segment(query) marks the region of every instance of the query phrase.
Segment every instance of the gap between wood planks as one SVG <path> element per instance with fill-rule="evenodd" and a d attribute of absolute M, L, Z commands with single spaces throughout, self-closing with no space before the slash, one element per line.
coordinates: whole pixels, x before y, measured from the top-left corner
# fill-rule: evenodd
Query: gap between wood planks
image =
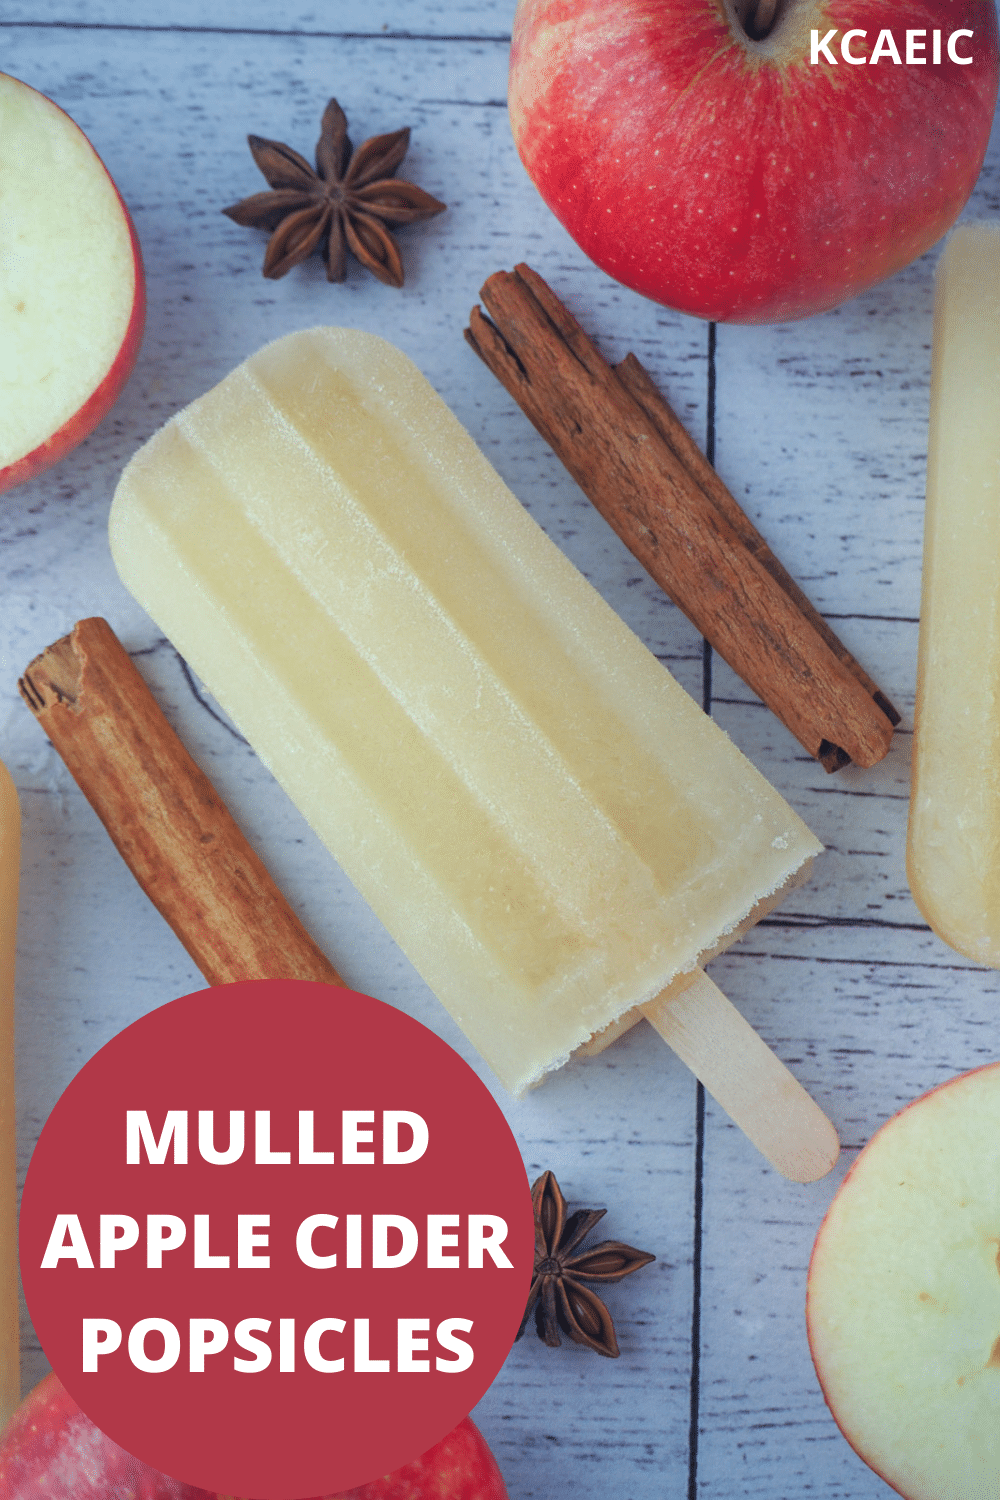
<path fill-rule="evenodd" d="M 344 31 L 254 27 L 232 27 L 175 23 L 151 24 L 147 23 L 20 20 L 0 19 L 0 28 L 10 29 L 21 28 L 39 30 L 108 31 L 277 37 L 344 41 L 353 40 L 433 42 L 467 44 L 496 44 L 510 47 L 511 34 L 442 34 L 401 31 Z"/>

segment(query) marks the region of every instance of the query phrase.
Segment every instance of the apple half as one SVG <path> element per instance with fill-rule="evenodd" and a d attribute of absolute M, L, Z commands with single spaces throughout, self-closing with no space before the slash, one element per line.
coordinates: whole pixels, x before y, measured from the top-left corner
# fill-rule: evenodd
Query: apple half
<path fill-rule="evenodd" d="M 842 1432 L 864 1461 L 908 1500 L 996 1500 L 1000 1487 L 1000 1063 L 964 1074 L 928 1093 L 889 1120 L 861 1152 L 826 1215 L 815 1243 L 808 1276 L 807 1318 L 810 1347 L 825 1398 Z"/>
<path fill-rule="evenodd" d="M 141 252 L 132 222 L 109 174 L 86 137 L 69 116 L 42 94 L 16 79 L 0 73 L 0 492 L 23 482 L 51 466 L 89 435 L 115 402 L 135 363 L 144 328 L 145 298 Z"/>
<path fill-rule="evenodd" d="M 615 280 L 671 308 L 707 319 L 745 323 L 778 322 L 827 310 L 907 266 L 945 233 L 968 199 L 983 163 L 998 91 L 998 50 L 995 0 L 820 0 L 519 0 L 513 28 L 509 93 L 511 127 L 522 161 L 543 198 L 584 252 Z M 898 62 L 878 46 L 883 30 L 892 32 Z M 813 31 L 833 49 L 812 63 Z M 961 62 L 949 56 L 948 39 L 963 31 L 954 49 Z M 846 33 L 850 61 L 840 51 Z"/>

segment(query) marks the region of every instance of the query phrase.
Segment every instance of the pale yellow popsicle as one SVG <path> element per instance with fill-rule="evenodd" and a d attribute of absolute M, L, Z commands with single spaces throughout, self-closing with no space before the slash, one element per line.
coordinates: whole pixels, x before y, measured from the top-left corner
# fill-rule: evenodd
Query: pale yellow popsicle
<path fill-rule="evenodd" d="M 14 1086 L 14 965 L 19 863 L 19 807 L 15 788 L 6 767 L 0 762 L 0 1430 L 20 1400 L 15 1111 Z"/>
<path fill-rule="evenodd" d="M 518 1093 L 623 1014 L 685 979 L 800 872 L 821 847 L 796 814 L 658 663 L 523 509 L 416 367 L 396 349 L 370 334 L 321 328 L 287 337 L 259 352 L 155 435 L 129 464 L 116 491 L 111 520 L 112 551 L 122 579 L 216 695 L 501 1080 Z"/>
<path fill-rule="evenodd" d="M 977 962 L 1000 968 L 1000 228 L 969 224 L 952 232 L 937 273 L 913 774 L 908 843 L 908 875 L 914 898 L 931 927 L 950 945 Z"/>

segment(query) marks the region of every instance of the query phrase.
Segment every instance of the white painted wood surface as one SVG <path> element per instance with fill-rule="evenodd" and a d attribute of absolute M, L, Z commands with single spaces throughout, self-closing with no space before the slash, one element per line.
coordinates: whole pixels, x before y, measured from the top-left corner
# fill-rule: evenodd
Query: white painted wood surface
<path fill-rule="evenodd" d="M 685 685 L 701 695 L 702 643 L 609 531 L 460 336 L 484 277 L 523 258 L 542 273 L 614 358 L 634 348 L 704 443 L 708 392 L 708 329 L 614 286 L 584 259 L 544 208 L 517 164 L 503 106 L 511 0 L 339 0 L 274 9 L 257 0 L 210 6 L 188 0 L 8 0 L 0 25 L 1 67 L 53 96 L 91 135 L 133 212 L 147 262 L 150 322 L 136 374 L 106 424 L 60 467 L 0 502 L 0 753 L 18 781 L 24 816 L 18 999 L 20 1172 L 51 1106 L 74 1072 L 110 1035 L 153 1006 L 201 985 L 186 955 L 141 894 L 16 693 L 16 678 L 31 657 L 86 613 L 106 614 L 311 929 L 353 985 L 401 1006 L 435 1028 L 482 1071 L 476 1057 L 245 746 L 187 678 L 177 657 L 118 584 L 105 544 L 107 510 L 119 468 L 157 426 L 265 340 L 315 322 L 340 322 L 390 335 L 415 358 L 532 512 Z M 825 775 L 721 663 L 712 665 L 712 712 L 829 846 L 810 884 L 711 968 L 714 976 L 833 1118 L 847 1148 L 832 1179 L 803 1188 L 780 1179 L 708 1101 L 701 1152 L 693 1080 L 644 1026 L 596 1060 L 571 1065 L 520 1105 L 500 1095 L 532 1176 L 551 1166 L 571 1201 L 610 1206 L 604 1229 L 658 1255 L 657 1263 L 609 1292 L 623 1354 L 613 1363 L 571 1345 L 552 1352 L 530 1336 L 518 1344 L 476 1414 L 503 1466 L 512 1500 L 745 1496 L 872 1500 L 890 1493 L 842 1441 L 823 1403 L 806 1349 L 803 1304 L 807 1258 L 825 1206 L 860 1146 L 895 1108 L 949 1075 L 998 1056 L 997 975 L 973 968 L 928 933 L 907 892 L 903 856 L 916 645 L 933 256 L 832 315 L 778 328 L 717 330 L 715 440 L 718 467 L 779 555 L 906 716 L 890 757 L 876 771 Z M 402 233 L 408 286 L 397 294 L 353 267 L 345 287 L 328 287 L 317 260 L 272 285 L 258 276 L 264 236 L 232 226 L 217 210 L 263 185 L 244 145 L 249 130 L 311 150 L 322 106 L 332 93 L 345 105 L 355 139 L 410 123 L 415 134 L 404 172 L 450 203 L 448 214 Z M 1000 214 L 1000 141 L 995 141 L 970 213 Z M 25 1379 L 31 1383 L 46 1365 L 26 1322 Z"/>

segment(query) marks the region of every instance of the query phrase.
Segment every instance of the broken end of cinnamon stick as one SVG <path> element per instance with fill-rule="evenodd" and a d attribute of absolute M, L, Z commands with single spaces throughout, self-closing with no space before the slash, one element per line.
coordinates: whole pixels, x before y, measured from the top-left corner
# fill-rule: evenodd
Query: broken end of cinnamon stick
<path fill-rule="evenodd" d="M 56 703 L 63 703 L 72 708 L 76 707 L 80 695 L 82 676 L 82 662 L 74 641 L 78 625 L 73 634 L 61 637 L 31 662 L 18 682 L 19 693 L 36 717 Z M 103 620 L 95 619 L 80 624 L 102 626 L 110 630 Z"/>

